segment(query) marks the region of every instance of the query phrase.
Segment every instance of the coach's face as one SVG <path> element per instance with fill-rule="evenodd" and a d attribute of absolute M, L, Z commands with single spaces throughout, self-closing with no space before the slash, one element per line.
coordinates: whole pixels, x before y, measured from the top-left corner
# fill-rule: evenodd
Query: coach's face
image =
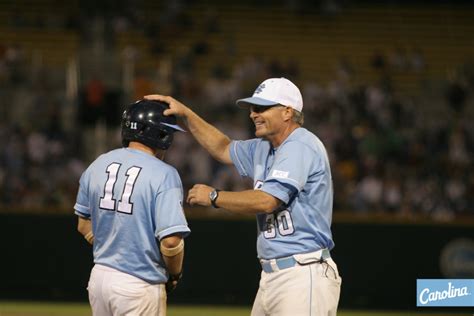
<path fill-rule="evenodd" d="M 288 108 L 284 106 L 280 105 L 272 106 L 262 106 L 252 105 L 250 108 L 250 117 L 254 123 L 256 128 L 255 133 L 256 137 L 272 140 L 272 138 L 280 134 L 285 128 L 285 124 L 288 120 L 288 117 L 291 119 L 291 114 L 289 117 L 288 114 Z"/>

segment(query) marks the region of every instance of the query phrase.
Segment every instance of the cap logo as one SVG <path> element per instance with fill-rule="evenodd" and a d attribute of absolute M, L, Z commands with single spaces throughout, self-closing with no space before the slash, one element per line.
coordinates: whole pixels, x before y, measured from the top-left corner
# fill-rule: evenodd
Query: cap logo
<path fill-rule="evenodd" d="M 254 93 L 254 94 L 258 94 L 262 92 L 263 90 L 264 88 L 265 90 L 265 84 L 263 83 L 259 85 L 256 89 Z"/>

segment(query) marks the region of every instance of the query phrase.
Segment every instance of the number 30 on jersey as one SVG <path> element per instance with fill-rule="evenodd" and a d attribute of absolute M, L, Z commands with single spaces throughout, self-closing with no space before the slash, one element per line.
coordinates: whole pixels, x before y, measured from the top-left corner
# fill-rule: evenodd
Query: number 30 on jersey
<path fill-rule="evenodd" d="M 264 232 L 264 238 L 271 239 L 276 237 L 276 233 L 277 229 L 281 236 L 285 236 L 290 235 L 294 233 L 294 228 L 290 212 L 286 208 L 286 210 L 281 211 L 276 214 L 267 214 L 265 222 L 266 228 Z M 264 182 L 257 180 L 254 186 L 254 190 L 260 190 Z"/>
<path fill-rule="evenodd" d="M 290 235 L 294 233 L 294 228 L 291 216 L 291 214 L 288 210 L 284 210 L 276 214 L 267 214 L 266 219 L 266 229 L 264 232 L 264 237 L 268 239 L 276 238 L 276 232 L 278 229 L 278 233 L 282 236 Z"/>

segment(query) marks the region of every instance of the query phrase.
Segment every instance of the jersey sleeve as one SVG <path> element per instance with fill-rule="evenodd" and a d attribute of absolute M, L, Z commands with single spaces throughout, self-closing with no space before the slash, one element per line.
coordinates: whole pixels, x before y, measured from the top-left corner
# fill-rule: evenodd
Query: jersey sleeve
<path fill-rule="evenodd" d="M 180 234 L 185 238 L 190 232 L 185 216 L 183 208 L 183 194 L 182 183 L 176 170 L 173 170 L 164 178 L 163 189 L 158 192 L 155 199 L 155 211 L 156 209 L 155 224 L 156 228 L 155 233 L 156 238 L 160 240 L 165 237 L 176 233 Z"/>
<path fill-rule="evenodd" d="M 248 177 L 252 177 L 254 172 L 254 166 L 253 159 L 257 142 L 257 139 L 249 139 L 251 140 L 239 141 L 232 141 L 230 148 L 230 153 L 231 159 L 234 165 L 241 176 Z"/>
<path fill-rule="evenodd" d="M 86 218 L 90 218 L 91 214 L 90 213 L 89 198 L 88 194 L 89 188 L 89 183 L 90 173 L 88 167 L 83 173 L 79 181 L 79 187 L 76 199 L 76 202 L 74 206 L 75 214 L 82 217 Z"/>
<path fill-rule="evenodd" d="M 292 141 L 282 145 L 277 154 L 274 162 L 261 188 L 262 191 L 268 193 L 284 202 L 285 204 L 289 204 L 295 195 L 303 188 L 307 181 L 311 171 L 316 162 L 316 153 L 306 145 L 296 141 Z"/>

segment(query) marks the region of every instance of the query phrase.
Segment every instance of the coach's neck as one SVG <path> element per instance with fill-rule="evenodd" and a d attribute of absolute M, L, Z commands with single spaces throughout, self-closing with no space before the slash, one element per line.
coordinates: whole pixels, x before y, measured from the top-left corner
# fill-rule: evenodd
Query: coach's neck
<path fill-rule="evenodd" d="M 291 123 L 285 126 L 277 133 L 269 137 L 268 138 L 268 139 L 272 145 L 273 148 L 276 148 L 280 146 L 289 136 L 294 130 L 300 127 L 300 125 L 296 123 L 292 122 Z"/>

